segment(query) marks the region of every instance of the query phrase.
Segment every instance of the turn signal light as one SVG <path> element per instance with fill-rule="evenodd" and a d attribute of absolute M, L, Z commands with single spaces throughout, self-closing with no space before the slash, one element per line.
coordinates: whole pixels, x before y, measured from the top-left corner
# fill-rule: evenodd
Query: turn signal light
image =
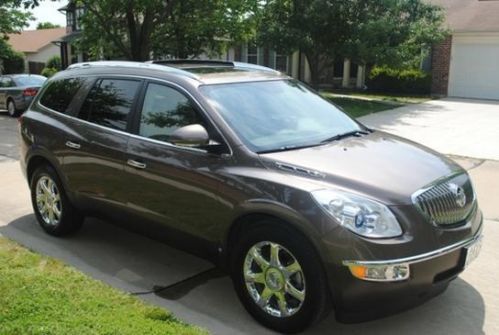
<path fill-rule="evenodd" d="M 408 279 L 410 275 L 410 268 L 409 264 L 402 263 L 404 264 L 384 265 L 374 265 L 352 264 L 348 265 L 350 271 L 353 276 L 361 280 L 386 282 L 401 281 Z"/>

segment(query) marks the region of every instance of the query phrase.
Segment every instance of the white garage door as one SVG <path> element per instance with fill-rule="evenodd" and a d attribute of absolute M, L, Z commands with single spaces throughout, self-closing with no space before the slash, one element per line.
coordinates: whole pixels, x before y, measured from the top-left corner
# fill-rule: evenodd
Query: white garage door
<path fill-rule="evenodd" d="M 453 39 L 449 83 L 449 96 L 458 97 L 488 99 L 499 99 L 499 34 L 477 34 L 464 36 L 454 35 Z"/>

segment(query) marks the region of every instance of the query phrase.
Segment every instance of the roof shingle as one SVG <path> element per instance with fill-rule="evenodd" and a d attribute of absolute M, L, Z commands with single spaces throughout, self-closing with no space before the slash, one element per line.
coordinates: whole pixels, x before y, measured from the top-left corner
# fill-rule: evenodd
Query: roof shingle
<path fill-rule="evenodd" d="M 54 41 L 58 40 L 66 34 L 66 28 L 55 28 L 53 29 L 31 30 L 21 32 L 20 34 L 8 34 L 8 42 L 14 50 L 21 52 L 28 53 L 35 53 L 37 52 Z"/>
<path fill-rule="evenodd" d="M 426 0 L 431 3 L 442 6 L 446 10 L 447 16 L 447 23 L 452 31 L 457 32 L 499 32 L 499 0 Z"/>

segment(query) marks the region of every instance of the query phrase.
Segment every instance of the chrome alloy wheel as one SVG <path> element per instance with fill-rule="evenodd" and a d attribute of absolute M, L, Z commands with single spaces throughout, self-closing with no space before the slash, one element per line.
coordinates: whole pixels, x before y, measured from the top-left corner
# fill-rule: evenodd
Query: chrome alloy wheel
<path fill-rule="evenodd" d="M 285 248 L 277 243 L 266 241 L 262 241 L 250 248 L 246 256 L 244 263 L 244 277 L 247 289 L 254 302 L 264 311 L 268 314 L 280 318 L 289 317 L 297 313 L 302 306 L 305 299 L 305 278 L 301 266 L 293 255 Z"/>
<path fill-rule="evenodd" d="M 51 178 L 47 176 L 42 176 L 38 181 L 36 187 L 36 202 L 39 213 L 43 220 L 47 225 L 54 226 L 58 225 L 61 219 L 62 215 L 62 206 L 61 197 L 58 189 L 56 184 Z"/>

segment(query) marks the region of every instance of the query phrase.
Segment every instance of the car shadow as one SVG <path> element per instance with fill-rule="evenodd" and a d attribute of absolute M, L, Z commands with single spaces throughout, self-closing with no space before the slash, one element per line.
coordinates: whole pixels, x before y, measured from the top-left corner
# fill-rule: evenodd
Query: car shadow
<path fill-rule="evenodd" d="M 159 242 L 150 239 L 97 219 L 87 219 L 81 231 L 72 237 L 60 239 L 46 235 L 37 224 L 33 215 L 27 215 L 13 221 L 5 227 L 0 227 L 0 234 L 42 254 L 57 258 L 91 276 L 152 303 L 169 309 L 181 319 L 208 329 L 215 334 L 274 334 L 255 322 L 244 309 L 238 300 L 228 276 L 208 262 Z M 483 329 L 485 314 L 485 305 L 480 293 L 464 280 L 459 278 L 450 284 L 449 288 L 445 293 L 414 309 L 387 318 L 364 323 L 347 325 L 338 323 L 332 313 L 319 324 L 308 330 L 305 334 L 421 334 L 484 334 Z"/>

